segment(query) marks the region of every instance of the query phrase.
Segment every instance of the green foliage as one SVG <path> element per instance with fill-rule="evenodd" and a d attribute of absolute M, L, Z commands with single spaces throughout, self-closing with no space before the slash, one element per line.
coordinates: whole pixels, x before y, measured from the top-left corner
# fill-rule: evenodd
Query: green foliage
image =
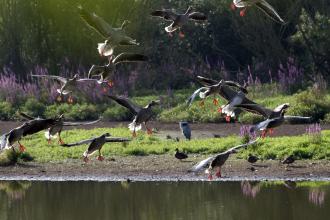
<path fill-rule="evenodd" d="M 91 120 L 99 118 L 101 114 L 104 107 L 101 105 L 95 106 L 97 105 L 89 104 L 77 104 L 71 105 L 66 103 L 60 105 L 56 104 L 48 106 L 45 112 L 45 117 L 54 117 L 55 115 L 64 114 L 66 119 L 71 120 Z"/>
<path fill-rule="evenodd" d="M 19 153 L 15 151 L 14 151 L 11 149 L 7 149 L 3 151 L 0 154 L 0 166 L 6 166 L 11 165 L 16 163 L 19 157 Z"/>
<path fill-rule="evenodd" d="M 22 108 L 21 111 L 28 114 L 29 115 L 36 117 L 38 117 L 38 116 L 42 117 L 44 116 L 44 112 L 46 109 L 45 105 L 36 99 L 34 98 L 29 98 L 25 103 Z"/>
<path fill-rule="evenodd" d="M 15 111 L 14 110 L 12 105 L 8 102 L 0 102 L 0 120 L 8 120 L 12 119 Z"/>

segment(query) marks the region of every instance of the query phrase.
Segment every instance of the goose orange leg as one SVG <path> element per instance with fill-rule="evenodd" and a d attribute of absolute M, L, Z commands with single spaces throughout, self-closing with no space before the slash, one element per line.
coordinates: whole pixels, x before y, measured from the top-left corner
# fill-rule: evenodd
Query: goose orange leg
<path fill-rule="evenodd" d="M 132 132 L 132 137 L 137 137 L 137 134 L 135 130 Z"/>
<path fill-rule="evenodd" d="M 227 115 L 225 118 L 226 122 L 228 122 L 228 124 L 231 120 L 231 117 Z"/>
<path fill-rule="evenodd" d="M 213 180 L 213 177 L 211 173 L 208 175 L 208 180 L 211 180 L 209 181 Z"/>
<path fill-rule="evenodd" d="M 179 33 L 179 36 L 181 39 L 185 37 L 185 35 L 181 30 Z"/>
<path fill-rule="evenodd" d="M 27 149 L 19 142 L 18 141 L 19 147 L 19 149 L 21 153 L 25 151 Z"/>
<path fill-rule="evenodd" d="M 97 159 L 100 161 L 103 161 L 104 159 L 105 158 L 101 155 L 101 151 L 99 149 L 99 155 Z"/>
<path fill-rule="evenodd" d="M 240 16 L 243 17 L 247 14 L 246 13 L 247 8 L 244 8 L 244 9 L 240 11 Z"/>
<path fill-rule="evenodd" d="M 219 178 L 221 178 L 221 167 L 217 167 L 217 171 L 215 175 Z"/>
<path fill-rule="evenodd" d="M 152 135 L 152 129 L 151 129 L 147 127 L 147 123 L 146 122 L 144 123 L 147 130 L 147 134 L 150 135 Z"/>
<path fill-rule="evenodd" d="M 231 10 L 234 10 L 232 11 L 236 10 L 236 7 L 234 3 L 231 3 L 231 7 L 230 5 Z"/>
<path fill-rule="evenodd" d="M 86 164 L 89 160 L 87 156 L 84 156 L 83 159 L 83 160 Z"/>
<path fill-rule="evenodd" d="M 218 99 L 214 98 L 213 101 L 213 103 L 216 107 L 219 103 Z"/>

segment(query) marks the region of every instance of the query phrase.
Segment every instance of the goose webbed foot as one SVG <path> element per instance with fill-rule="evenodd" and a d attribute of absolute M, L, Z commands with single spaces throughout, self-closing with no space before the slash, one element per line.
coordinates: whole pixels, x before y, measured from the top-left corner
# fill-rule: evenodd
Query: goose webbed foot
<path fill-rule="evenodd" d="M 220 106 L 217 111 L 218 113 L 222 113 L 222 108 Z"/>
<path fill-rule="evenodd" d="M 104 157 L 101 155 L 100 154 L 97 158 L 97 160 L 102 161 L 104 160 Z"/>
<path fill-rule="evenodd" d="M 62 98 L 60 94 L 59 96 L 57 96 L 56 100 L 59 102 L 63 101 L 62 100 Z"/>
<path fill-rule="evenodd" d="M 208 176 L 208 180 L 211 180 L 209 181 L 213 180 L 213 178 L 212 174 L 209 174 Z"/>
<path fill-rule="evenodd" d="M 71 104 L 74 102 L 73 97 L 71 96 L 69 96 L 67 100 L 68 103 Z"/>
<path fill-rule="evenodd" d="M 62 145 L 66 143 L 61 139 L 63 138 L 59 138 L 58 143 Z"/>
<path fill-rule="evenodd" d="M 26 148 L 21 144 L 19 142 L 19 150 L 21 153 L 25 152 Z"/>
<path fill-rule="evenodd" d="M 111 80 L 110 79 L 107 83 L 110 88 L 112 88 L 114 86 L 114 82 Z"/>
<path fill-rule="evenodd" d="M 231 120 L 231 117 L 227 115 L 225 118 L 226 122 L 228 122 L 228 124 Z"/>
<path fill-rule="evenodd" d="M 214 98 L 213 101 L 213 103 L 216 107 L 219 103 L 218 99 Z"/>
<path fill-rule="evenodd" d="M 86 155 L 84 158 L 83 156 L 83 160 L 86 164 L 89 160 L 87 156 Z"/>
<path fill-rule="evenodd" d="M 185 37 L 185 35 L 181 30 L 179 33 L 179 36 L 181 39 Z"/>
<path fill-rule="evenodd" d="M 236 10 L 236 7 L 234 3 L 231 3 L 230 7 L 232 11 L 233 9 L 233 11 Z"/>
<path fill-rule="evenodd" d="M 153 131 L 152 133 L 152 129 L 148 128 L 147 129 L 147 133 L 148 135 L 152 135 Z"/>
<path fill-rule="evenodd" d="M 246 15 L 246 8 L 240 11 L 240 16 L 243 17 Z"/>
<path fill-rule="evenodd" d="M 49 139 L 51 138 L 47 139 L 47 143 L 50 144 L 51 144 L 51 139 Z"/>
<path fill-rule="evenodd" d="M 263 130 L 261 134 L 261 138 L 265 138 L 267 134 L 267 129 L 265 130 Z"/>

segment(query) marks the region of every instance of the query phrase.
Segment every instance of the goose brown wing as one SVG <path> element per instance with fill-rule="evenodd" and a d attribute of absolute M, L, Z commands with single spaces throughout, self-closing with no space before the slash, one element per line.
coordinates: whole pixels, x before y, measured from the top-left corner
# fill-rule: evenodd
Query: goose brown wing
<path fill-rule="evenodd" d="M 207 16 L 204 14 L 200 12 L 193 12 L 188 15 L 189 19 L 190 19 L 198 21 L 203 21 L 207 20 Z"/>
<path fill-rule="evenodd" d="M 234 106 L 237 107 L 244 109 L 244 110 L 252 113 L 261 115 L 266 118 L 269 118 L 273 112 L 273 110 L 269 109 L 251 101 L 253 103 L 249 103 L 250 100 L 246 102 L 244 98 L 242 104 Z"/>
<path fill-rule="evenodd" d="M 81 145 L 90 143 L 96 139 L 94 138 L 90 138 L 92 139 L 88 139 L 73 143 L 65 144 L 61 144 L 62 147 L 71 147 Z"/>
<path fill-rule="evenodd" d="M 209 86 L 214 85 L 218 83 L 218 81 L 208 78 L 200 76 L 197 76 L 197 80 L 204 86 Z"/>
<path fill-rule="evenodd" d="M 43 130 L 47 129 L 53 125 L 54 125 L 55 121 L 54 119 L 36 119 L 29 121 L 23 124 L 23 136 L 30 135 L 34 134 Z"/>
<path fill-rule="evenodd" d="M 162 10 L 156 10 L 151 13 L 151 16 L 160 17 L 166 20 L 174 20 L 176 19 L 178 15 L 171 10 L 169 9 L 164 9 Z"/>
<path fill-rule="evenodd" d="M 285 22 L 280 16 L 274 8 L 267 2 L 263 0 L 255 4 L 258 9 L 259 9 L 270 18 L 274 21 L 278 23 L 285 24 Z"/>
<path fill-rule="evenodd" d="M 115 101 L 119 104 L 125 107 L 131 111 L 132 113 L 136 115 L 142 108 L 141 107 L 134 104 L 128 99 L 123 97 L 119 97 L 112 95 L 107 95 L 109 98 Z"/>

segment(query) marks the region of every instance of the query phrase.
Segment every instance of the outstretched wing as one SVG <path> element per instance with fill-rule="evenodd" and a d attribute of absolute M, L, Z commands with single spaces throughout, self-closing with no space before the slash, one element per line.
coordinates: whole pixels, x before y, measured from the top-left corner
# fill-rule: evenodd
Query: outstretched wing
<path fill-rule="evenodd" d="M 201 76 L 197 76 L 197 80 L 204 86 L 209 86 L 214 85 L 218 83 L 218 81 L 208 78 Z"/>
<path fill-rule="evenodd" d="M 193 12 L 189 14 L 188 17 L 193 20 L 199 21 L 203 21 L 207 20 L 207 16 L 205 14 L 198 12 Z"/>
<path fill-rule="evenodd" d="M 284 118 L 286 122 L 294 124 L 305 123 L 311 123 L 312 119 L 311 117 L 295 116 L 285 115 Z"/>
<path fill-rule="evenodd" d="M 280 23 L 285 24 L 285 22 L 280 16 L 277 12 L 269 3 L 264 0 L 257 3 L 256 2 L 256 7 L 266 14 L 267 16 L 276 22 Z"/>
<path fill-rule="evenodd" d="M 160 17 L 166 20 L 172 20 L 172 21 L 176 19 L 178 15 L 171 10 L 169 9 L 164 9 L 162 10 L 157 10 L 152 12 L 151 15 L 151 16 Z"/>
<path fill-rule="evenodd" d="M 66 78 L 58 76 L 52 75 L 33 75 L 31 74 L 32 77 L 41 77 L 53 79 L 57 80 L 63 83 L 66 83 L 68 80 Z"/>
<path fill-rule="evenodd" d="M 137 114 L 142 108 L 141 107 L 134 104 L 128 99 L 123 97 L 119 97 L 112 95 L 107 95 L 109 98 L 115 101 L 119 104 L 125 107 L 130 110 L 133 114 Z"/>
<path fill-rule="evenodd" d="M 112 137 L 108 137 L 104 140 L 107 142 L 127 142 L 132 140 L 127 138 Z"/>
<path fill-rule="evenodd" d="M 89 125 L 94 124 L 100 121 L 101 121 L 102 118 L 98 118 L 100 119 L 94 121 L 88 122 L 63 122 L 63 126 L 78 126 Z"/>
<path fill-rule="evenodd" d="M 94 13 L 92 14 L 88 12 L 80 6 L 78 7 L 79 11 L 80 17 L 84 20 L 86 24 L 92 28 L 103 37 L 107 39 L 111 35 L 114 33 L 113 28 L 102 18 L 98 16 Z"/>
<path fill-rule="evenodd" d="M 237 107 L 242 108 L 244 110 L 252 113 L 261 115 L 266 118 L 268 118 L 273 112 L 272 110 L 264 107 L 256 103 L 243 103 L 239 105 L 234 106 Z"/>
<path fill-rule="evenodd" d="M 19 112 L 19 115 L 25 119 L 30 120 L 36 119 L 35 118 L 22 112 Z"/>
<path fill-rule="evenodd" d="M 90 138 L 92 139 L 88 139 L 73 143 L 65 144 L 61 144 L 62 147 L 70 147 L 86 144 L 90 143 L 96 138 Z"/>
<path fill-rule="evenodd" d="M 209 89 L 206 87 L 202 87 L 198 89 L 194 91 L 195 92 L 191 95 L 187 101 L 187 104 L 189 108 L 196 97 L 197 95 L 198 94 L 203 91 Z"/>
<path fill-rule="evenodd" d="M 141 62 L 148 61 L 148 57 L 144 55 L 140 54 L 128 53 L 122 53 L 117 56 L 116 57 L 113 61 L 114 64 L 116 64 L 124 62 Z"/>
<path fill-rule="evenodd" d="M 216 155 L 210 157 L 201 161 L 191 168 L 190 171 L 194 172 L 198 172 L 200 170 L 204 168 L 207 168 L 209 164 L 210 164 L 213 159 L 222 154 L 231 153 L 236 153 L 237 150 L 241 148 L 246 147 L 258 141 L 260 139 L 258 138 L 253 141 L 247 142 L 249 143 L 239 145 L 231 148 L 227 150 L 226 151 Z"/>

